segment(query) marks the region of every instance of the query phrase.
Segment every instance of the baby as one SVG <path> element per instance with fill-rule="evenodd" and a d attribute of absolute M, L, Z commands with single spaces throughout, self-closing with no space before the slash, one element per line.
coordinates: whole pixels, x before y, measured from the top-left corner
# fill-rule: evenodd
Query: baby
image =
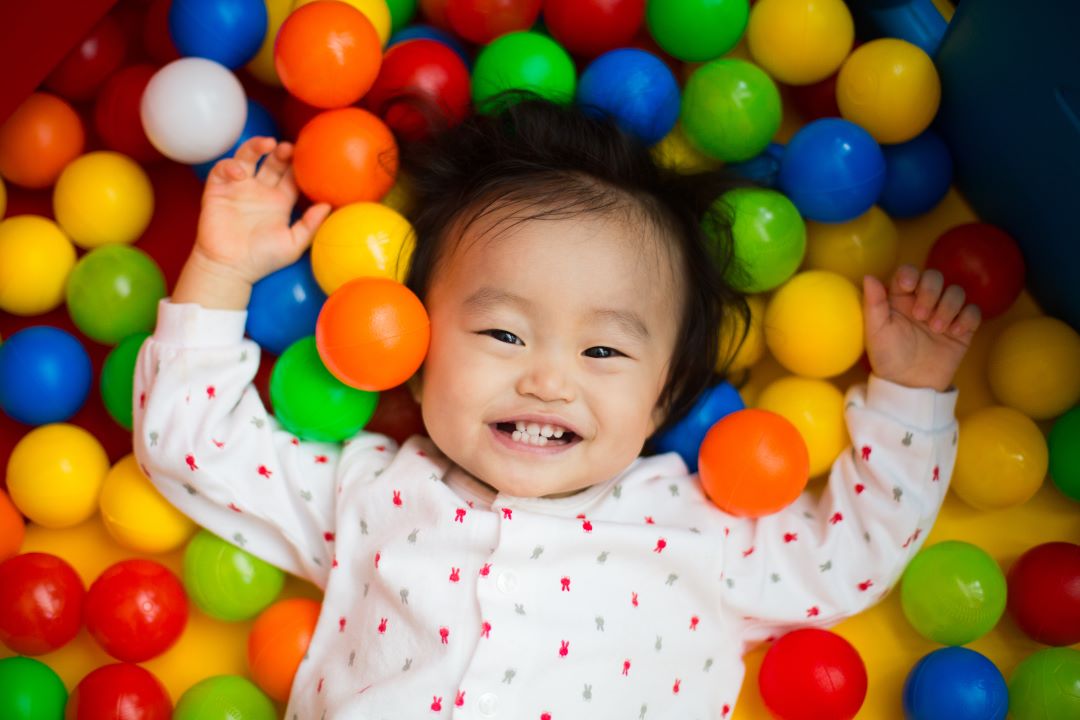
<path fill-rule="evenodd" d="M 756 520 L 729 516 L 710 503 L 678 454 L 639 457 L 648 438 L 676 421 L 715 378 L 720 320 L 746 305 L 723 281 L 730 252 L 729 227 L 711 215 L 709 236 L 701 229 L 707 208 L 731 183 L 718 174 L 682 178 L 656 167 L 647 149 L 608 123 L 534 100 L 470 120 L 402 158 L 413 196 L 416 243 L 407 280 L 431 314 L 431 350 L 412 383 L 429 437 L 412 437 L 400 448 L 388 437 L 363 432 L 342 445 L 300 441 L 269 416 L 253 386 L 260 349 L 243 336 L 251 283 L 299 258 L 330 208 L 315 204 L 290 228 L 288 215 L 297 197 L 288 144 L 256 137 L 215 167 L 207 183 L 195 246 L 170 299 L 161 303 L 156 332 L 142 348 L 136 373 L 134 443 L 144 470 L 164 496 L 203 526 L 265 560 L 315 583 L 326 593 L 315 634 L 296 675 L 286 715 L 287 720 L 453 718 L 557 720 L 572 718 L 725 718 L 731 715 L 744 674 L 743 653 L 755 644 L 798 627 L 832 625 L 882 599 L 925 539 L 948 487 L 958 439 L 951 380 L 979 322 L 979 311 L 936 272 L 901 266 L 888 289 L 871 277 L 864 280 L 865 337 L 873 375 L 847 395 L 846 416 L 853 447 L 837 458 L 820 499 L 807 493 L 784 511 Z"/>

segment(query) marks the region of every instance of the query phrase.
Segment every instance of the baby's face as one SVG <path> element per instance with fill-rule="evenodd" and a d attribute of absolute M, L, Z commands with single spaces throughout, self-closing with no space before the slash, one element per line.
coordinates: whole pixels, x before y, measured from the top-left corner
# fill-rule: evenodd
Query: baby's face
<path fill-rule="evenodd" d="M 507 495 L 532 497 L 571 493 L 615 476 L 636 458 L 647 438 L 663 419 L 656 406 L 674 348 L 680 309 L 671 253 L 656 241 L 653 230 L 615 220 L 587 216 L 564 220 L 525 221 L 513 227 L 492 225 L 507 217 L 506 210 L 474 223 L 439 265 L 426 300 L 433 334 L 423 370 L 420 395 L 424 422 L 432 440 L 452 460 L 479 479 Z"/>

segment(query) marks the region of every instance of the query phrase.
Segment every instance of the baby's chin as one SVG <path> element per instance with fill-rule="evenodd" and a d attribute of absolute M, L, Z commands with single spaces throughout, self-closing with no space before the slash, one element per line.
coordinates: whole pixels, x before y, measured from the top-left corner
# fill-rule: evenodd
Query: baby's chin
<path fill-rule="evenodd" d="M 564 483 L 552 482 L 545 475 L 565 475 L 554 469 L 543 470 L 536 467 L 536 474 L 522 476 L 509 469 L 502 471 L 493 471 L 484 467 L 485 463 L 475 463 L 466 458 L 458 459 L 448 454 L 448 457 L 477 480 L 488 487 L 494 492 L 512 497 L 533 498 L 541 497 L 548 498 L 566 497 L 576 494 L 601 481 L 590 482 L 586 480 L 569 487 Z M 497 466 L 496 459 L 489 459 L 492 466 Z"/>

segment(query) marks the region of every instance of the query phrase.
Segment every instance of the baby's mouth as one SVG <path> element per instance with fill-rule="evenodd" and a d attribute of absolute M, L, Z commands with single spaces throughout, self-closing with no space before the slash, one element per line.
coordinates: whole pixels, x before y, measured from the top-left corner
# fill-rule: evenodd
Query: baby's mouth
<path fill-rule="evenodd" d="M 569 430 L 556 426 L 531 422 L 518 421 L 514 422 L 502 422 L 493 424 L 496 430 L 509 436 L 513 441 L 535 446 L 558 445 L 567 445 L 577 439 L 577 435 Z"/>

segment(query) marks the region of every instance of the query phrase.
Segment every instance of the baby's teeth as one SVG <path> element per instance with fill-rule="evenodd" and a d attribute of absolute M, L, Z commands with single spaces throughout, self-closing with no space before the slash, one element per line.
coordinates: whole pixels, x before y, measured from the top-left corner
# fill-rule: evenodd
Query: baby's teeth
<path fill-rule="evenodd" d="M 559 428 L 561 429 L 554 430 L 552 436 L 557 439 L 561 438 L 562 437 L 564 433 L 563 429 Z"/>
<path fill-rule="evenodd" d="M 522 421 L 517 421 L 516 423 L 516 427 L 517 431 L 524 432 L 526 431 L 526 423 Z"/>
<path fill-rule="evenodd" d="M 527 425 L 527 430 L 530 435 L 540 435 L 540 424 L 533 422 L 528 422 Z"/>
<path fill-rule="evenodd" d="M 524 434 L 519 430 L 515 430 L 512 434 L 512 439 L 516 441 L 520 441 L 522 438 Z"/>
<path fill-rule="evenodd" d="M 543 424 L 540 429 L 540 434 L 545 437 L 551 438 L 554 431 L 551 425 L 547 424 Z"/>

